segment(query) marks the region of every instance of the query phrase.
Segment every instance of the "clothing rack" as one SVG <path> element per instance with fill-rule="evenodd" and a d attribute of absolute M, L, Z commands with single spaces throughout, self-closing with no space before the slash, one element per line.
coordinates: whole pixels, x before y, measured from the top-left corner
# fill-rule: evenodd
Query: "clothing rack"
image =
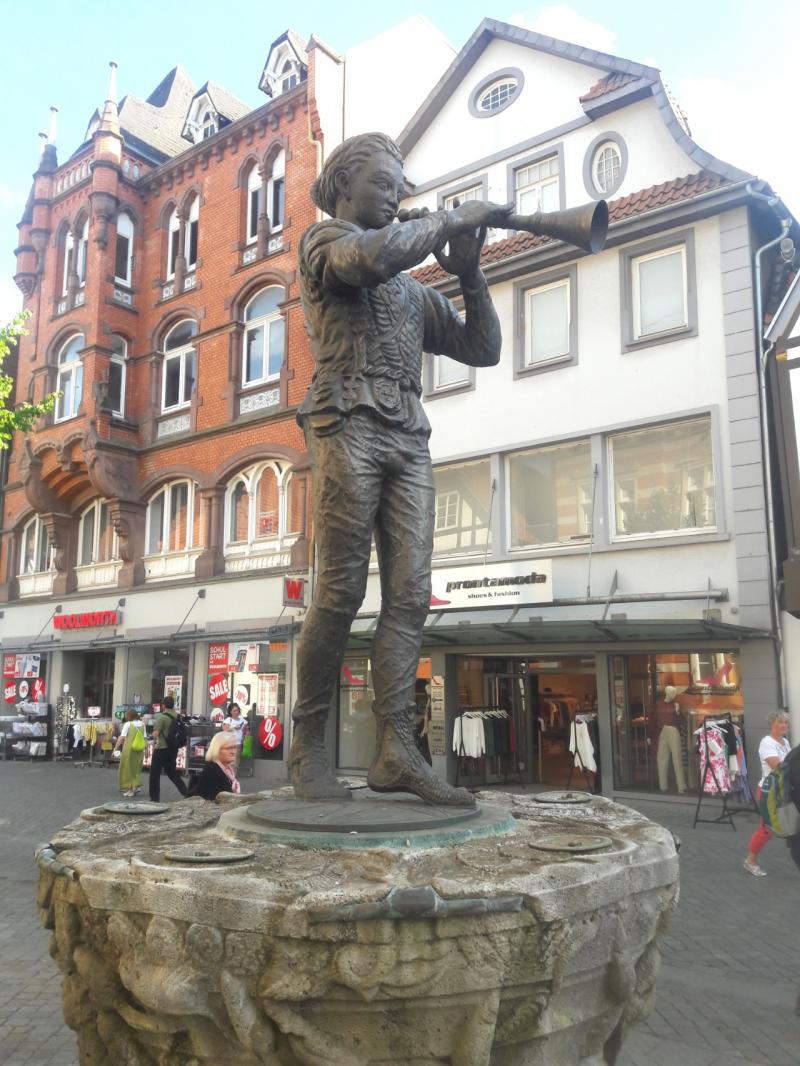
<path fill-rule="evenodd" d="M 576 738 L 575 752 L 571 752 L 570 767 L 566 788 L 570 789 L 577 759 L 577 767 L 583 775 L 587 789 L 596 795 L 600 790 L 599 784 L 600 772 L 599 751 L 593 744 L 596 767 L 596 771 L 589 770 L 584 763 L 578 747 Z M 598 717 L 597 713 L 591 712 L 584 712 L 575 714 L 570 732 L 570 742 L 572 738 L 572 729 L 579 723 L 587 724 L 596 722 Z M 591 780 L 589 775 L 595 773 L 595 779 Z"/>
<path fill-rule="evenodd" d="M 472 707 L 457 712 L 456 719 L 460 726 L 460 744 L 456 754 L 457 758 L 455 784 L 458 785 L 461 772 L 462 760 L 472 759 L 482 764 L 484 786 L 488 781 L 488 772 L 487 763 L 488 759 L 493 758 L 503 762 L 504 784 L 508 782 L 510 761 L 514 759 L 517 764 L 520 781 L 523 785 L 523 775 L 516 759 L 516 750 L 510 750 L 506 753 L 496 753 L 492 755 L 483 754 L 475 756 L 468 754 L 464 748 L 463 718 L 474 718 L 484 720 L 488 718 L 503 719 L 513 728 L 513 719 L 509 712 L 502 708 L 490 707 Z"/>
<path fill-rule="evenodd" d="M 732 713 L 725 712 L 712 716 L 704 717 L 700 728 L 693 731 L 691 735 L 702 734 L 705 750 L 705 766 L 700 777 L 698 800 L 693 825 L 694 829 L 698 823 L 719 824 L 729 824 L 733 830 L 738 831 L 733 819 L 736 814 L 750 809 L 750 807 L 734 807 L 728 806 L 732 791 L 724 792 L 721 784 L 711 760 L 709 745 L 709 726 L 720 724 L 734 725 Z M 722 799 L 722 809 L 716 818 L 700 818 L 701 805 L 705 794 L 705 785 L 710 775 L 717 788 L 717 793 Z M 744 735 L 742 730 L 742 743 L 744 747 Z M 737 716 L 740 722 L 742 716 Z"/>
<path fill-rule="evenodd" d="M 112 740 L 114 735 L 114 719 L 110 717 L 93 718 L 85 717 L 72 719 L 68 724 L 74 727 L 86 724 L 90 724 L 97 727 L 102 726 L 108 726 L 111 728 L 101 731 Z M 111 765 L 110 759 L 105 758 L 98 762 L 94 762 L 94 749 L 102 733 L 98 729 L 98 740 L 88 743 L 88 759 L 77 761 L 73 759 L 73 764 L 82 768 L 90 768 L 94 766 L 105 767 Z M 76 747 L 73 742 L 73 752 Z"/>

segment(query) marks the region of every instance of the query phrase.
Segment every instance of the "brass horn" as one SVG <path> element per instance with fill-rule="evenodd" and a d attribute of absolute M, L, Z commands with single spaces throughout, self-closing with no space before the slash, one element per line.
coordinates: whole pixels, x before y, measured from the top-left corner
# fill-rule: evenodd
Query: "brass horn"
<path fill-rule="evenodd" d="M 537 212 L 531 215 L 510 214 L 504 224 L 504 228 L 523 231 L 538 235 L 553 237 L 575 246 L 593 254 L 602 250 L 605 244 L 608 226 L 608 207 L 606 201 L 601 200 L 562 211 L 545 213 Z"/>

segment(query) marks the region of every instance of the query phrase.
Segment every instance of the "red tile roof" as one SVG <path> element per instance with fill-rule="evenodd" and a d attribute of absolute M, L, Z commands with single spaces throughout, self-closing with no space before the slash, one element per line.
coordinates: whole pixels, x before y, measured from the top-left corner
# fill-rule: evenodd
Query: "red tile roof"
<path fill-rule="evenodd" d="M 584 94 L 579 99 L 581 103 L 585 103 L 612 92 L 621 88 L 633 81 L 639 80 L 637 75 L 626 73 L 610 73 L 602 78 L 596 83 Z"/>
<path fill-rule="evenodd" d="M 709 171 L 703 170 L 696 173 L 662 183 L 609 202 L 609 218 L 612 223 L 664 206 L 694 197 L 730 184 L 728 180 Z M 518 231 L 510 237 L 485 246 L 481 255 L 481 266 L 484 267 L 552 242 L 553 238 Z M 430 284 L 443 280 L 448 276 L 437 263 L 414 270 L 413 277 L 424 284 Z"/>

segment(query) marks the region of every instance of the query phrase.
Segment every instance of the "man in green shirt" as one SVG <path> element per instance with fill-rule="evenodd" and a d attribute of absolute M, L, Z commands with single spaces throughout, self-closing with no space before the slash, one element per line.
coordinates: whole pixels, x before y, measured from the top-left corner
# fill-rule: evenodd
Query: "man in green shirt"
<path fill-rule="evenodd" d="M 160 783 L 162 769 L 184 798 L 187 794 L 188 789 L 176 767 L 177 749 L 171 747 L 168 742 L 171 726 L 180 712 L 175 710 L 173 697 L 166 696 L 163 703 L 164 709 L 156 720 L 153 732 L 155 743 L 150 770 L 149 795 L 151 802 L 160 802 Z"/>

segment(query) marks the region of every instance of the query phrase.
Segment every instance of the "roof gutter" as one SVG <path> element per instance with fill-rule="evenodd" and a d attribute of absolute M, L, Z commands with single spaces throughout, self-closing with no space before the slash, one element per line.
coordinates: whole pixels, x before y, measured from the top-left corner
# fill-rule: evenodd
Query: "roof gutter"
<path fill-rule="evenodd" d="M 764 203 L 776 216 L 782 228 L 778 236 L 759 247 L 754 254 L 754 277 L 757 325 L 757 364 L 761 438 L 765 487 L 771 590 L 771 610 L 778 679 L 778 706 L 785 711 L 787 687 L 785 661 L 780 621 L 780 604 L 781 580 L 779 574 L 775 529 L 772 462 L 769 435 L 768 406 L 766 384 L 766 364 L 774 345 L 764 346 L 764 323 L 762 265 L 765 254 L 777 246 L 789 236 L 792 226 L 792 216 L 779 197 L 765 195 L 748 184 L 746 190 L 749 196 Z"/>

